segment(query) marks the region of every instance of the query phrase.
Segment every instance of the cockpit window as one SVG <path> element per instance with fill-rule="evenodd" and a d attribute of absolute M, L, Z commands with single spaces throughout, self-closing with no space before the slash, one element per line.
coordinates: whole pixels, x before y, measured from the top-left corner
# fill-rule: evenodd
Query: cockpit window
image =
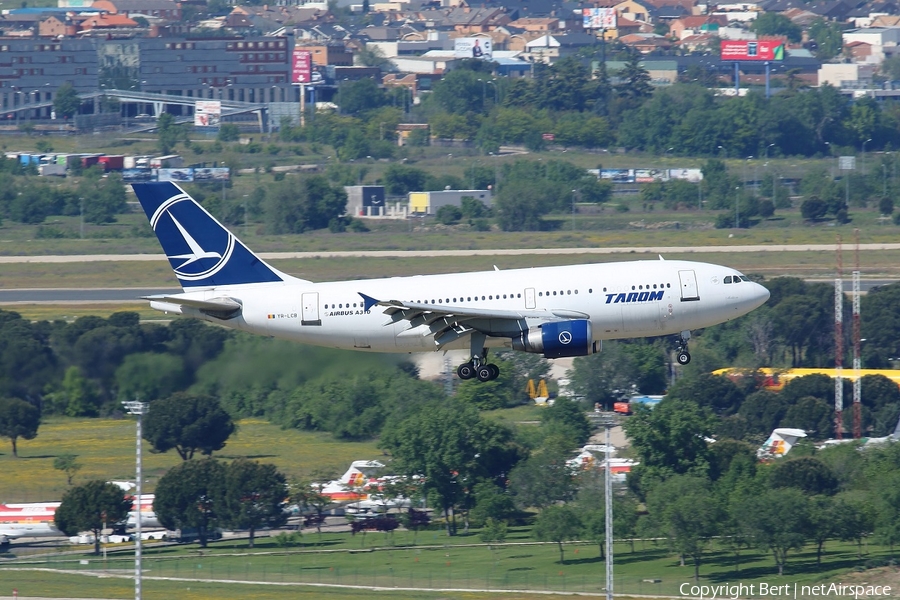
<path fill-rule="evenodd" d="M 746 282 L 750 282 L 750 280 L 748 277 L 741 275 L 740 277 L 742 281 Z"/>
<path fill-rule="evenodd" d="M 732 282 L 732 276 L 726 276 L 724 279 L 724 283 L 727 284 L 731 284 Z"/>

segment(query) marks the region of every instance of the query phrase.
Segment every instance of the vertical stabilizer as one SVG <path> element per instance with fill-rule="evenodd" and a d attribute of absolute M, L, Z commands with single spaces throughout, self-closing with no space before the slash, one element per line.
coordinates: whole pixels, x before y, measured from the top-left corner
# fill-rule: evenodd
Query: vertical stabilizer
<path fill-rule="evenodd" d="M 132 183 L 134 190 L 166 255 L 175 274 L 186 291 L 221 286 L 280 282 L 295 279 L 278 271 L 261 260 L 182 189 L 173 182 Z"/>

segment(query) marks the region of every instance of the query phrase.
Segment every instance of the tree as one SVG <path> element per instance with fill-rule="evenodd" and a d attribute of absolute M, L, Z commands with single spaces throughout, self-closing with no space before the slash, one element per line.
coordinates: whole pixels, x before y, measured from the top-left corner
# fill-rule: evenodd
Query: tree
<path fill-rule="evenodd" d="M 143 437 L 152 444 L 156 451 L 165 452 L 174 448 L 185 462 L 193 457 L 195 452 L 199 450 L 203 455 L 209 455 L 225 446 L 227 440 L 235 430 L 235 426 L 230 416 L 221 407 L 218 400 L 209 396 L 195 395 L 179 392 L 165 399 L 151 402 L 145 424 Z"/>
<path fill-rule="evenodd" d="M 542 429 L 546 431 L 548 436 L 556 434 L 565 438 L 572 447 L 581 446 L 587 442 L 591 435 L 592 427 L 586 416 L 582 405 L 578 402 L 572 401 L 566 398 L 557 398 L 553 405 L 545 408 L 541 413 Z"/>
<path fill-rule="evenodd" d="M 312 481 L 305 480 L 294 482 L 290 485 L 290 499 L 302 509 L 310 509 L 315 510 L 317 530 L 321 534 L 321 524 L 324 519 L 324 512 L 326 507 L 332 503 L 331 498 L 322 494 L 325 483 L 321 482 L 313 483 Z M 325 480 L 325 476 L 319 478 Z"/>
<path fill-rule="evenodd" d="M 752 22 L 748 29 L 755 32 L 759 35 L 778 36 L 783 36 L 787 37 L 789 41 L 796 43 L 801 41 L 802 28 L 784 15 L 776 12 L 765 12 Z"/>
<path fill-rule="evenodd" d="M 59 118 L 70 119 L 77 113 L 81 105 L 81 101 L 71 82 L 65 82 L 58 87 L 54 96 L 53 104 L 54 110 Z"/>
<path fill-rule="evenodd" d="M 16 398 L 0 398 L 0 437 L 6 437 L 11 439 L 13 456 L 18 458 L 17 449 L 17 442 L 19 438 L 30 440 L 36 438 L 41 419 L 41 414 L 39 409 L 30 403 Z"/>
<path fill-rule="evenodd" d="M 563 451 L 546 449 L 519 463 L 509 474 L 509 486 L 517 505 L 522 509 L 533 507 L 544 509 L 558 502 L 571 500 L 576 493 L 575 478 L 572 470 L 567 463 L 567 453 Z"/>
<path fill-rule="evenodd" d="M 744 399 L 744 395 L 728 377 L 705 373 L 695 376 L 682 378 L 671 387 L 666 395 L 667 399 L 695 401 L 700 407 L 711 409 L 715 414 L 726 416 L 733 414 L 737 411 Z"/>
<path fill-rule="evenodd" d="M 224 478 L 223 521 L 233 528 L 249 530 L 249 547 L 253 548 L 255 531 L 262 527 L 276 528 L 286 524 L 288 515 L 284 509 L 288 492 L 285 477 L 271 464 L 263 464 L 242 458 L 232 461 L 225 469 Z"/>
<path fill-rule="evenodd" d="M 443 512 L 446 519 L 448 535 L 455 535 L 455 521 L 451 514 L 454 508 L 464 504 L 468 496 L 474 493 L 474 486 L 481 481 L 500 478 L 511 470 L 520 457 L 520 452 L 513 442 L 511 432 L 495 422 L 481 418 L 475 408 L 455 401 L 440 401 L 422 407 L 404 420 L 389 424 L 382 433 L 381 446 L 391 452 L 400 471 L 409 476 L 420 476 L 424 478 L 423 490 Z"/>
<path fill-rule="evenodd" d="M 228 123 L 222 123 L 219 128 L 219 131 L 217 135 L 217 140 L 221 142 L 227 142 L 238 141 L 240 134 L 240 129 L 236 124 Z"/>
<path fill-rule="evenodd" d="M 507 180 L 501 187 L 495 200 L 494 208 L 499 226 L 505 231 L 539 231 L 545 227 L 542 217 L 553 209 L 553 205 L 546 200 L 556 194 L 550 189 L 554 187 L 550 182 L 545 181 Z"/>
<path fill-rule="evenodd" d="M 83 201 L 83 215 L 86 222 L 96 224 L 112 223 L 116 221 L 116 215 L 126 212 L 127 208 L 125 189 L 120 175 L 113 174 L 105 178 L 100 178 L 98 171 L 85 176 L 78 189 L 78 195 Z"/>
<path fill-rule="evenodd" d="M 836 512 L 836 507 L 831 496 L 812 496 L 809 500 L 809 537 L 816 545 L 817 567 L 821 567 L 821 558 L 825 542 L 837 533 L 837 527 L 840 517 Z"/>
<path fill-rule="evenodd" d="M 755 543 L 760 549 L 772 551 L 779 576 L 784 575 L 784 569 L 789 551 L 802 548 L 808 537 L 809 528 L 808 521 L 808 509 L 806 496 L 799 489 L 787 488 L 788 489 L 769 490 L 759 493 L 747 495 L 740 504 L 739 512 L 743 515 L 742 520 Z"/>
<path fill-rule="evenodd" d="M 693 560 L 695 581 L 699 579 L 699 569 L 703 554 L 711 538 L 718 533 L 718 527 L 722 520 L 722 511 L 715 497 L 710 491 L 708 479 L 688 476 L 674 476 L 650 488 L 647 500 L 647 507 L 658 528 L 667 538 L 671 548 L 683 558 L 688 556 Z"/>
<path fill-rule="evenodd" d="M 801 205 L 801 216 L 807 220 L 815 220 L 823 218 L 827 214 L 828 206 L 823 200 L 816 196 L 811 196 L 804 200 Z"/>
<path fill-rule="evenodd" d="M 172 151 L 182 135 L 180 128 L 175 122 L 175 118 L 168 112 L 164 112 L 157 118 L 158 146 L 159 150 L 162 155 L 168 155 Z"/>
<path fill-rule="evenodd" d="M 92 531 L 94 538 L 94 555 L 100 555 L 100 539 L 102 529 L 126 519 L 132 507 L 132 501 L 126 497 L 122 489 L 111 483 L 95 480 L 69 490 L 63 497 L 53 519 L 58 529 L 68 536 L 72 536 L 84 531 Z"/>
<path fill-rule="evenodd" d="M 674 474 L 692 474 L 705 477 L 710 467 L 710 450 L 705 438 L 712 435 L 714 420 L 712 414 L 691 401 L 665 398 L 653 410 L 640 406 L 636 407 L 634 415 L 625 423 L 624 428 L 641 463 L 638 470 L 642 474 L 656 474 L 663 477 Z"/>
<path fill-rule="evenodd" d="M 136 398 L 151 399 L 164 398 L 189 385 L 190 381 L 183 359 L 172 354 L 154 352 L 150 353 L 138 353 L 127 356 L 116 371 L 115 378 L 120 400 L 127 400 Z"/>
<path fill-rule="evenodd" d="M 54 460 L 53 465 L 53 469 L 64 471 L 67 477 L 67 484 L 72 486 L 72 480 L 75 474 L 81 469 L 83 465 L 77 462 L 77 456 L 71 453 L 59 454 Z"/>
<path fill-rule="evenodd" d="M 815 457 L 800 457 L 781 461 L 773 467 L 770 476 L 770 485 L 774 488 L 794 487 L 810 495 L 833 495 L 838 492 L 839 484 L 838 479 L 830 467 Z"/>
<path fill-rule="evenodd" d="M 538 516 L 531 534 L 538 540 L 557 543 L 560 554 L 560 564 L 564 564 L 564 551 L 563 542 L 577 539 L 582 529 L 582 525 L 575 509 L 566 505 L 548 507 Z"/>
<path fill-rule="evenodd" d="M 630 54 L 619 74 L 620 84 L 616 86 L 620 97 L 631 102 L 629 106 L 633 106 L 644 99 L 650 97 L 653 93 L 653 87 L 651 83 L 651 78 L 648 71 L 640 65 L 641 57 L 640 53 L 635 52 Z"/>
<path fill-rule="evenodd" d="M 154 503 L 154 508 L 161 525 L 171 530 L 190 528 L 196 529 L 202 547 L 206 547 L 209 534 L 227 514 L 224 504 L 226 468 L 221 463 L 211 458 L 202 460 L 182 462 L 160 478 L 156 488 Z"/>
<path fill-rule="evenodd" d="M 463 216 L 460 208 L 456 206 L 448 204 L 440 207 L 436 214 L 436 219 L 438 223 L 445 225 L 452 225 L 459 222 Z"/>
<path fill-rule="evenodd" d="M 346 207 L 347 195 L 341 186 L 332 185 L 325 176 L 315 175 L 303 178 L 299 181 L 286 180 L 276 183 L 267 195 L 265 212 L 267 228 L 272 233 L 278 234 L 289 233 L 300 233 L 310 229 L 325 229 L 331 220 L 343 214 Z"/>

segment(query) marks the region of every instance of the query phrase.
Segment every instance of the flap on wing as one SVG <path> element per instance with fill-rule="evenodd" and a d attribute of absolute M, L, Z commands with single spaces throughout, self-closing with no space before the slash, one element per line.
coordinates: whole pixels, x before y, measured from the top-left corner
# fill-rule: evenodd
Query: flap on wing
<path fill-rule="evenodd" d="M 588 314 L 578 311 L 563 309 L 501 309 L 462 307 L 433 304 L 406 302 L 396 300 L 380 301 L 359 292 L 364 301 L 367 310 L 376 305 L 386 307 L 385 314 L 393 316 L 400 314 L 394 320 L 411 320 L 421 315 L 428 314 L 432 315 L 436 318 L 447 316 L 463 320 L 475 318 L 488 319 L 510 319 L 515 320 L 530 318 L 550 320 L 567 319 L 582 319 L 589 318 Z"/>
<path fill-rule="evenodd" d="M 239 301 L 229 297 L 222 297 L 202 300 L 178 295 L 155 295 L 142 297 L 145 299 L 152 301 L 189 307 L 205 311 L 216 313 L 233 313 L 241 309 L 242 305 Z"/>

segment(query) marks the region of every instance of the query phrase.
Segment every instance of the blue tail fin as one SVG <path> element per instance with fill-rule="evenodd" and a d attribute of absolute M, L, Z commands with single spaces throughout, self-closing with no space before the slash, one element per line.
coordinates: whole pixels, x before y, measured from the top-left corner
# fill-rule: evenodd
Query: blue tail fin
<path fill-rule="evenodd" d="M 176 275 L 184 289 L 229 285 L 285 281 L 289 277 L 272 268 L 256 256 L 182 189 L 172 182 L 131 184 Z"/>

